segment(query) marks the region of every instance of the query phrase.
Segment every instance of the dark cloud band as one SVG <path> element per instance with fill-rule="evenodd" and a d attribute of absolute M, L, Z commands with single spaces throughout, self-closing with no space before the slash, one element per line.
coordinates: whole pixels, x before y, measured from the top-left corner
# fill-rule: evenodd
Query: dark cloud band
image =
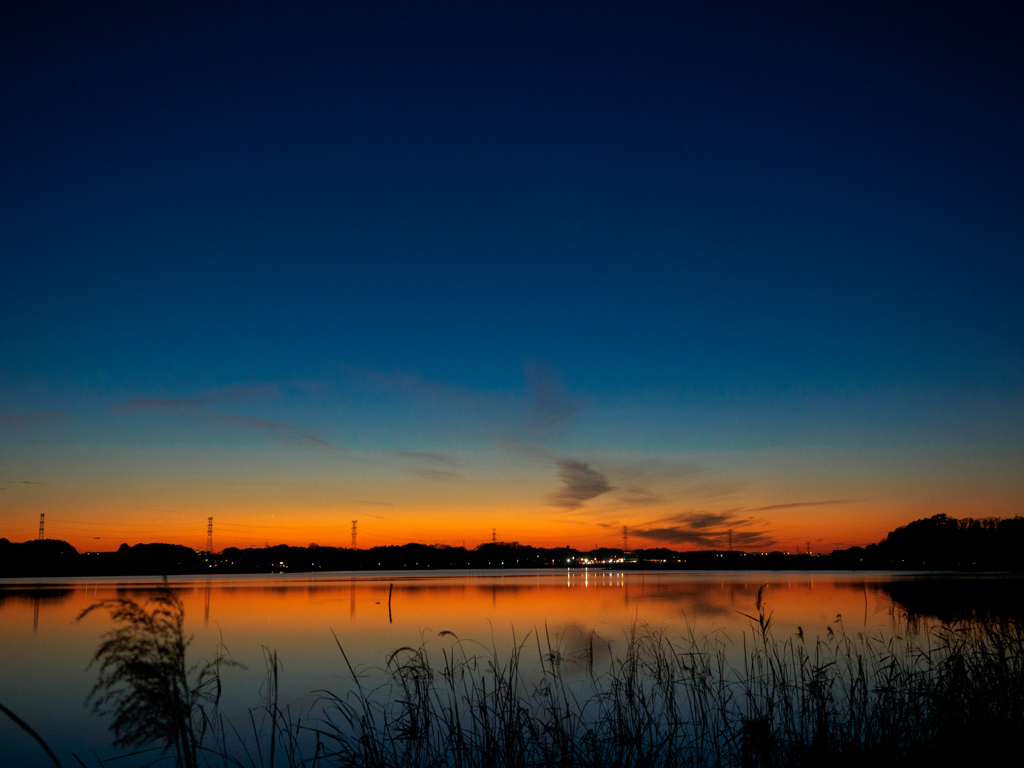
<path fill-rule="evenodd" d="M 592 468 L 586 463 L 568 459 L 560 459 L 556 462 L 559 469 L 559 477 L 562 483 L 562 488 L 547 497 L 549 504 L 570 509 L 575 509 L 580 507 L 587 501 L 607 492 L 614 490 L 604 474 Z"/>

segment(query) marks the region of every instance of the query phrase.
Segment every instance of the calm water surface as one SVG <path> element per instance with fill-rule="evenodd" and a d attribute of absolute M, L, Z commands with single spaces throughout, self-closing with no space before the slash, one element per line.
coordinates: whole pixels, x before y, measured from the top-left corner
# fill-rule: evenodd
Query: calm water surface
<path fill-rule="evenodd" d="M 301 710 L 314 706 L 319 690 L 342 691 L 350 678 L 334 637 L 357 668 L 381 667 L 389 650 L 426 643 L 438 652 L 451 638 L 437 636 L 444 630 L 507 654 L 513 643 L 527 639 L 536 659 L 535 632 L 571 657 L 595 631 L 606 660 L 637 622 L 672 634 L 713 633 L 738 649 L 751 623 L 742 613 L 753 614 L 757 590 L 766 583 L 765 600 L 780 639 L 802 629 L 806 637 L 822 636 L 840 620 L 847 631 L 885 630 L 893 605 L 882 585 L 907 576 L 890 574 L 713 572 L 631 573 L 574 570 L 561 572 L 535 571 L 297 575 L 170 580 L 185 605 L 187 632 L 194 634 L 190 661 L 211 657 L 219 640 L 245 668 L 225 671 L 225 712 L 241 723 L 248 707 L 258 705 L 265 674 L 264 649 L 276 649 L 282 664 L 280 681 L 281 701 Z M 105 721 L 89 712 L 84 702 L 96 678 L 96 669 L 87 669 L 103 634 L 111 626 L 107 614 L 98 611 L 77 622 L 80 612 L 101 600 L 125 596 L 142 601 L 159 579 L 68 580 L 2 583 L 0 593 L 0 701 L 34 726 L 69 764 L 72 750 L 92 758 L 113 756 Z M 40 755 L 26 736 L 4 718 L 0 719 L 0 764 L 33 764 Z"/>

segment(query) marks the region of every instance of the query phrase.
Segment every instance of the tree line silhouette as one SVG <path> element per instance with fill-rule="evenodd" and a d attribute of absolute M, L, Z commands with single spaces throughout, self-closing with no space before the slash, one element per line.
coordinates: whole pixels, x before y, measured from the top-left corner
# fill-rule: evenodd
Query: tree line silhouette
<path fill-rule="evenodd" d="M 714 550 L 683 552 L 662 548 L 627 551 L 611 548 L 583 551 L 571 548 L 546 548 L 502 542 L 484 544 L 472 549 L 415 543 L 359 549 L 312 545 L 305 547 L 283 545 L 254 548 L 230 547 L 215 555 L 180 545 L 160 543 L 121 545 L 116 552 L 80 553 L 66 541 L 47 539 L 16 543 L 0 537 L 0 577 L 198 574 L 205 573 L 259 573 L 367 570 L 403 570 L 529 568 L 566 568 L 589 562 L 613 561 L 616 569 L 854 569 L 993 571 L 1020 572 L 1024 547 L 1024 517 L 956 519 L 942 514 L 915 521 L 892 531 L 881 542 L 820 555 L 792 555 L 781 552 L 755 553 Z"/>

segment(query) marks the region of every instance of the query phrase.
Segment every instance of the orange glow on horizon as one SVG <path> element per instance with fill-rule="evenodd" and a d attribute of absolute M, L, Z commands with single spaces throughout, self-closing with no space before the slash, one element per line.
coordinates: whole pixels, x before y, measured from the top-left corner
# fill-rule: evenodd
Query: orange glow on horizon
<path fill-rule="evenodd" d="M 474 547 L 491 541 L 491 529 L 495 527 L 497 541 L 542 547 L 571 547 L 584 552 L 599 547 L 622 548 L 621 528 L 575 520 L 548 520 L 552 512 L 546 508 L 519 511 L 506 508 L 437 510 L 433 508 L 386 509 L 387 516 L 365 507 L 328 512 L 321 509 L 289 508 L 250 513 L 220 508 L 200 509 L 188 514 L 127 514 L 35 504 L 8 518 L 19 518 L 16 524 L 6 524 L 0 535 L 16 542 L 36 538 L 39 511 L 46 512 L 46 538 L 66 540 L 80 551 L 113 551 L 123 544 L 165 542 L 205 549 L 207 516 L 214 517 L 214 550 L 274 545 L 350 547 L 352 520 L 359 520 L 357 545 L 359 549 L 411 543 Z M 953 504 L 939 510 L 933 505 L 908 504 L 894 511 L 850 505 L 838 511 L 799 510 L 761 521 L 772 541 L 766 546 L 742 543 L 740 535 L 750 527 L 736 526 L 734 549 L 742 551 L 806 551 L 808 541 L 814 553 L 879 542 L 891 529 L 942 511 L 954 517 L 1012 516 L 1014 510 Z M 721 534 L 711 547 L 685 541 L 661 540 L 630 533 L 630 549 L 666 548 L 678 551 L 728 548 Z M 641 529 L 654 512 L 631 511 L 630 529 Z"/>

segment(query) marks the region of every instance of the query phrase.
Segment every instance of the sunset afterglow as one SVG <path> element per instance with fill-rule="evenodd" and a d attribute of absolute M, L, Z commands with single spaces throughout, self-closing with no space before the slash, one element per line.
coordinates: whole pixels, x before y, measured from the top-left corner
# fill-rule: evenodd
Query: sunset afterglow
<path fill-rule="evenodd" d="M 53 18 L 27 4 L 5 14 L 0 227 L 3 290 L 0 323 L 0 537 L 21 542 L 44 534 L 86 552 L 149 541 L 203 548 L 212 516 L 215 549 L 276 544 L 351 546 L 353 520 L 359 548 L 414 542 L 472 547 L 494 540 L 553 547 L 624 546 L 657 548 L 826 551 L 878 541 L 895 527 L 929 515 L 1004 517 L 1022 513 L 1024 406 L 1021 54 L 1012 23 L 980 13 L 842 13 L 812 4 L 785 9 L 669 6 L 587 14 L 571 3 L 519 8 L 404 6 L 399 14 L 368 3 L 266 8 L 242 21 L 206 8 L 70 5 Z"/>

